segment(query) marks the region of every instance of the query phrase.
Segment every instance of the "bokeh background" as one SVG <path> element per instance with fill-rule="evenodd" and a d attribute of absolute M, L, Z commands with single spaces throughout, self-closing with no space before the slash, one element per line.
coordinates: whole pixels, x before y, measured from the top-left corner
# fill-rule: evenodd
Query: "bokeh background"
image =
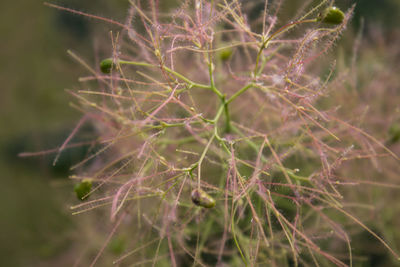
<path fill-rule="evenodd" d="M 108 36 L 112 26 L 95 20 L 47 7 L 40 0 L 22 0 L 20 1 L 1 1 L 0 15 L 0 57 L 2 61 L 0 69 L 0 212 L 0 266 L 71 266 L 78 255 L 73 246 L 77 239 L 75 217 L 71 216 L 69 206 L 74 199 L 73 185 L 68 178 L 70 165 L 84 156 L 84 149 L 68 150 L 62 155 L 58 164 L 53 168 L 52 163 L 55 154 L 30 158 L 17 157 L 20 152 L 45 150 L 57 147 L 62 143 L 77 123 L 81 114 L 70 106 L 72 99 L 64 89 L 73 89 L 77 84 L 77 78 L 85 72 L 66 52 L 69 48 L 81 55 L 91 64 L 95 64 L 99 57 L 110 55 L 111 48 Z M 393 51 L 393 42 L 400 41 L 400 0 L 337 0 L 336 4 L 344 8 L 357 3 L 355 14 L 350 27 L 338 45 L 346 53 L 350 53 L 356 35 L 364 18 L 363 38 L 361 41 L 377 52 L 362 64 L 374 64 L 375 60 L 384 63 Z M 114 19 L 118 21 L 124 21 L 129 3 L 125 0 L 106 1 L 56 0 L 57 4 Z M 295 7 L 302 0 L 285 0 Z M 391 202 L 400 204 L 400 193 L 398 199 Z M 90 128 L 84 130 L 90 135 Z M 399 95 L 399 85 L 395 89 Z M 400 244 L 393 245 L 399 249 Z"/>

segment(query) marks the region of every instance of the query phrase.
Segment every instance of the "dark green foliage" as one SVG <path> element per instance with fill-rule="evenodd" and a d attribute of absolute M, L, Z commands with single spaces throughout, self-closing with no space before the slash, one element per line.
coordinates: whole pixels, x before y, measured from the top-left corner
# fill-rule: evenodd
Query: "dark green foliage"
<path fill-rule="evenodd" d="M 80 39 L 87 38 L 89 35 L 90 31 L 87 20 L 85 20 L 83 16 L 76 16 L 69 13 L 63 12 L 57 12 L 55 17 L 56 21 L 57 27 L 63 31 L 68 33 L 68 35 L 75 35 L 73 36 Z"/>

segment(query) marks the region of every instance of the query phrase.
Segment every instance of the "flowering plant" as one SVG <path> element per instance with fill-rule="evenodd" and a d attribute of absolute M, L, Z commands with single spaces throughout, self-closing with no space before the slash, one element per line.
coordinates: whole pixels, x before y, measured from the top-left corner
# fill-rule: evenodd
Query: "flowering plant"
<path fill-rule="evenodd" d="M 160 13 L 158 1 L 153 0 L 145 7 L 138 1 L 130 1 L 131 6 L 125 24 L 81 13 L 117 25 L 122 31 L 111 34 L 112 50 L 99 64 L 101 68 L 93 68 L 73 52 L 69 53 L 91 72 L 90 76 L 80 78 L 85 89 L 70 92 L 78 101 L 84 117 L 59 151 L 63 150 L 85 120 L 90 120 L 96 126 L 98 137 L 95 141 L 97 145 L 84 160 L 73 167 L 78 172 L 70 178 L 84 180 L 86 192 L 79 190 L 78 197 L 86 201 L 72 207 L 75 214 L 101 209 L 95 216 L 108 215 L 112 224 L 107 240 L 91 262 L 93 266 L 120 231 L 133 249 L 114 259 L 114 263 L 132 262 L 162 266 L 185 266 L 189 264 L 204 266 L 226 265 L 233 266 L 286 266 L 334 264 L 338 266 L 350 266 L 353 261 L 351 240 L 344 228 L 347 223 L 357 224 L 376 238 L 397 257 L 396 252 L 380 237 L 352 214 L 346 207 L 342 188 L 350 185 L 347 178 L 339 176 L 342 164 L 360 157 L 376 157 L 371 151 L 379 150 L 398 160 L 395 154 L 370 134 L 341 118 L 336 103 L 328 96 L 343 87 L 343 76 L 335 73 L 335 64 L 328 65 L 324 58 L 348 24 L 353 8 L 344 13 L 326 0 L 312 7 L 304 4 L 290 23 L 279 20 L 281 1 L 265 1 L 262 6 L 226 0 L 186 1 L 173 12 Z M 258 14 L 255 18 L 248 16 L 252 12 Z M 317 73 L 322 69 L 326 74 Z"/>

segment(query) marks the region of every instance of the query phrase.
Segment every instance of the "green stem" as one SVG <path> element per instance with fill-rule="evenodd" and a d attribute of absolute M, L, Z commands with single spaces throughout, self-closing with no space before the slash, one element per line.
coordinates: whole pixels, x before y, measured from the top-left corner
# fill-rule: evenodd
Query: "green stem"
<path fill-rule="evenodd" d="M 216 94 L 217 94 L 220 99 L 222 100 L 223 96 L 224 97 L 222 93 L 216 88 L 213 75 L 214 67 L 212 62 L 212 58 L 211 54 L 208 54 L 208 68 L 209 72 L 210 86 L 209 86 L 212 91 Z M 212 49 L 212 47 L 209 48 Z"/>
<path fill-rule="evenodd" d="M 164 69 L 171 74 L 187 83 L 191 86 L 207 89 L 213 89 L 208 85 L 200 84 L 192 81 L 181 74 L 165 66 L 163 66 Z M 119 64 L 132 65 L 138 66 L 153 67 L 159 67 L 159 66 L 151 64 L 145 62 L 127 61 L 123 60 L 119 60 L 118 62 Z"/>
<path fill-rule="evenodd" d="M 221 100 L 223 104 L 226 120 L 225 132 L 228 133 L 232 132 L 231 131 L 231 122 L 229 110 L 229 103 L 231 102 L 246 91 L 253 86 L 253 83 L 251 83 L 242 88 L 238 91 L 232 96 L 227 100 L 226 100 L 224 95 L 221 99 Z"/>
<path fill-rule="evenodd" d="M 211 138 L 209 140 L 197 164 L 198 172 L 198 178 L 197 176 L 198 182 L 198 187 L 200 190 L 201 174 L 201 165 L 210 146 L 215 137 L 215 134 L 213 134 Z"/>
<path fill-rule="evenodd" d="M 200 189 L 200 185 L 201 177 L 200 179 L 201 171 L 201 165 L 210 146 L 215 137 L 218 141 L 222 142 L 217 133 L 217 123 L 221 115 L 223 110 L 223 106 L 221 106 L 217 112 L 217 113 L 213 120 L 215 125 L 214 126 L 214 132 L 205 147 L 198 161 L 185 170 L 186 172 L 187 170 L 191 177 L 192 175 L 193 177 L 193 172 L 195 168 L 198 168 L 198 178 L 197 176 L 198 182 L 198 186 Z"/>
<path fill-rule="evenodd" d="M 230 115 L 228 105 L 229 104 L 225 102 L 224 105 L 224 110 L 226 118 L 225 132 L 228 133 L 232 132 L 231 131 L 230 119 Z"/>
<path fill-rule="evenodd" d="M 231 102 L 239 96 L 249 89 L 255 85 L 253 83 L 249 83 L 251 84 L 248 84 L 242 88 L 229 98 L 226 102 L 226 104 L 229 104 Z"/>
<path fill-rule="evenodd" d="M 231 230 L 234 242 L 239 253 L 242 259 L 242 260 L 246 267 L 248 266 L 246 258 L 241 248 L 237 239 L 237 235 L 235 230 L 235 226 L 234 215 L 236 212 L 237 206 L 235 206 L 232 213 L 231 218 Z"/>

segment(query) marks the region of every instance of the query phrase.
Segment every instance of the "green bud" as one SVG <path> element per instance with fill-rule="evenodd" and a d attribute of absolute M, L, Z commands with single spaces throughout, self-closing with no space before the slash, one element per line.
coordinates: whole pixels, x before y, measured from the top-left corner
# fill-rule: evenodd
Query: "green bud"
<path fill-rule="evenodd" d="M 204 191 L 201 189 L 196 189 L 192 191 L 191 196 L 192 201 L 195 205 L 200 206 L 206 208 L 212 208 L 214 207 L 216 203 L 214 199 Z"/>
<path fill-rule="evenodd" d="M 390 142 L 395 143 L 399 141 L 400 141 L 400 124 L 396 123 L 393 123 L 389 129 Z"/>
<path fill-rule="evenodd" d="M 76 184 L 75 183 L 74 190 L 76 194 L 78 199 L 80 200 L 84 200 L 83 197 L 84 197 L 91 191 L 92 185 L 92 181 L 89 179 L 85 179 L 80 182 Z M 87 199 L 87 198 L 88 197 L 84 198 Z"/>
<path fill-rule="evenodd" d="M 112 58 L 108 58 L 103 60 L 100 62 L 100 68 L 103 73 L 108 74 L 112 71 L 111 70 L 114 66 Z"/>
<path fill-rule="evenodd" d="M 322 13 L 320 13 L 317 19 L 319 21 L 321 21 L 325 23 L 338 25 L 342 23 L 344 19 L 345 15 L 339 8 L 332 6 L 334 7 L 329 7 L 325 9 Z"/>
<path fill-rule="evenodd" d="M 220 51 L 219 52 L 219 57 L 222 61 L 226 61 L 229 60 L 233 52 L 231 48 L 226 48 Z"/>

